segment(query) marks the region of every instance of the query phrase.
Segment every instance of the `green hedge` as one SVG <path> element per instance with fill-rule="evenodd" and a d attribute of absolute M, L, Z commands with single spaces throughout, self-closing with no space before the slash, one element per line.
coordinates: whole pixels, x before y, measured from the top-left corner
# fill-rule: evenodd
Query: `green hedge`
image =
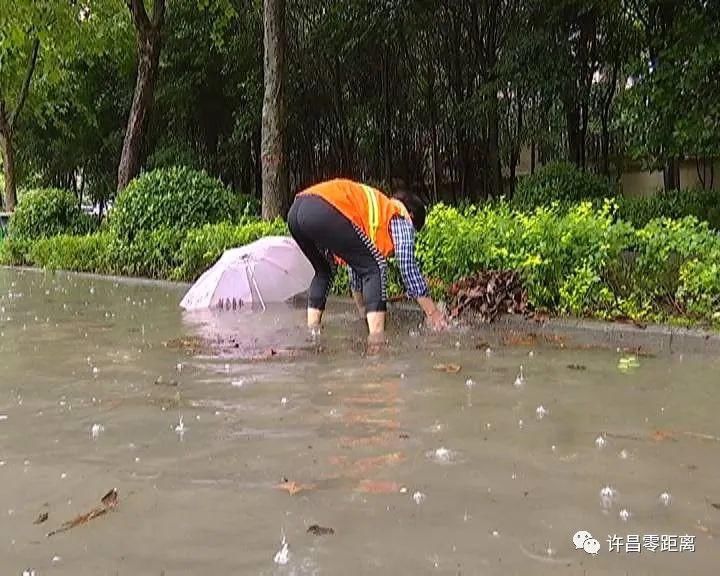
<path fill-rule="evenodd" d="M 9 235 L 18 239 L 33 239 L 67 233 L 82 234 L 90 232 L 93 226 L 93 219 L 80 209 L 77 197 L 70 191 L 58 189 L 35 189 L 24 192 L 10 220 L 9 227 Z"/>
<path fill-rule="evenodd" d="M 532 306 L 552 312 L 606 318 L 624 316 L 644 320 L 665 320 L 673 318 L 720 324 L 720 235 L 692 216 L 677 220 L 661 218 L 637 228 L 616 217 L 616 205 L 608 200 L 600 209 L 583 202 L 569 209 L 539 208 L 531 213 L 519 211 L 507 204 L 459 209 L 439 204 L 430 211 L 416 250 L 424 272 L 439 296 L 452 282 L 482 269 L 512 269 L 521 272 Z M 165 227 L 139 233 L 130 243 L 118 237 L 112 228 L 87 236 L 61 235 L 33 240 L 10 237 L 0 244 L 0 262 L 12 264 L 26 264 L 48 268 L 190 280 L 194 280 L 228 248 L 245 244 L 264 236 L 288 233 L 284 222 L 249 219 L 240 224 L 210 224 L 186 231 Z M 347 294 L 347 275 L 343 271 L 337 278 L 334 291 Z M 397 269 L 391 265 L 391 295 L 401 291 Z"/>
<path fill-rule="evenodd" d="M 716 190 L 689 189 L 660 192 L 652 197 L 630 198 L 618 198 L 619 209 L 618 216 L 638 227 L 643 227 L 652 220 L 660 217 L 678 219 L 688 216 L 693 216 L 699 220 L 705 220 L 713 229 L 720 230 L 720 191 Z"/>
<path fill-rule="evenodd" d="M 615 196 L 617 191 L 613 183 L 607 178 L 581 170 L 571 163 L 553 163 L 542 167 L 533 174 L 519 178 L 512 204 L 523 210 L 531 210 L 541 206 L 549 206 L 554 202 L 561 204 L 568 204 L 590 200 L 601 201 Z"/>
<path fill-rule="evenodd" d="M 119 194 L 109 217 L 110 224 L 119 238 L 130 242 L 143 231 L 150 232 L 164 227 L 179 230 L 186 230 L 205 224 L 232 220 L 238 212 L 237 202 L 231 191 L 218 180 L 202 172 L 183 167 L 164 168 L 145 173 L 136 178 Z"/>
<path fill-rule="evenodd" d="M 661 219 L 652 221 L 645 227 L 637 228 L 615 218 L 613 204 L 607 201 L 601 209 L 594 209 L 590 203 L 582 203 L 569 210 L 540 208 L 532 213 L 519 212 L 504 204 L 463 210 L 438 204 L 430 213 L 416 249 L 425 274 L 446 285 L 481 269 L 514 269 L 522 273 L 531 304 L 537 308 L 565 313 L 611 317 L 621 315 L 641 319 L 659 319 L 674 315 L 684 315 L 700 321 L 717 321 L 720 304 L 720 237 L 703 222 L 691 217 L 680 220 Z"/>

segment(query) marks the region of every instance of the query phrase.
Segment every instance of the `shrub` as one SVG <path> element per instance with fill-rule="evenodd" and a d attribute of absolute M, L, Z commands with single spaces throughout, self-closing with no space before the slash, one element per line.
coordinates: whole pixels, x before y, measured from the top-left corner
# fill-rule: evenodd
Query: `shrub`
<path fill-rule="evenodd" d="M 139 276 L 160 279 L 167 279 L 171 277 L 175 268 L 181 265 L 180 252 L 182 243 L 186 235 L 186 231 L 173 229 L 166 226 L 162 226 L 154 230 L 142 230 L 135 236 L 131 242 L 124 242 L 121 238 L 113 237 L 111 249 L 113 253 L 114 267 L 119 274 L 130 276 Z"/>
<path fill-rule="evenodd" d="M 53 270 L 68 270 L 81 272 L 108 273 L 115 272 L 112 260 L 113 255 L 112 246 L 112 236 L 106 232 L 97 234 L 80 236 L 60 235 L 38 240 L 29 248 L 27 258 L 29 263 L 35 266 Z"/>
<path fill-rule="evenodd" d="M 71 191 L 57 189 L 36 189 L 25 192 L 9 222 L 9 234 L 18 239 L 29 239 L 47 237 L 67 233 L 84 233 L 90 229 L 89 217 L 81 211 L 76 197 Z"/>
<path fill-rule="evenodd" d="M 614 184 L 607 178 L 578 169 L 575 165 L 568 163 L 553 163 L 542 167 L 533 174 L 520 178 L 513 199 L 514 205 L 521 209 L 530 210 L 540 206 L 550 206 L 554 201 L 560 204 L 575 203 L 582 201 L 598 201 L 615 196 L 616 192 Z"/>
<path fill-rule="evenodd" d="M 118 196 L 110 216 L 110 223 L 120 239 L 130 241 L 143 231 L 151 231 L 162 227 L 185 230 L 205 224 L 230 220 L 237 209 L 231 192 L 218 180 L 209 176 L 205 173 L 182 167 L 166 168 L 145 173 L 134 180 Z"/>
<path fill-rule="evenodd" d="M 180 248 L 180 267 L 173 275 L 174 279 L 193 280 L 218 259 L 225 250 L 250 243 L 262 237 L 272 235 L 287 235 L 287 228 L 285 222 L 280 219 L 270 222 L 255 220 L 250 220 L 238 225 L 228 223 L 208 224 L 200 228 L 189 231 Z"/>
<path fill-rule="evenodd" d="M 629 198 L 625 197 L 618 199 L 619 208 L 618 213 L 619 217 L 631 223 L 638 228 L 642 228 L 652 220 L 658 218 L 680 219 L 689 216 L 706 221 L 714 230 L 720 230 L 720 191 L 714 190 L 691 189 L 662 192 L 650 197 Z"/>
<path fill-rule="evenodd" d="M 637 231 L 627 223 L 613 219 L 614 206 L 607 201 L 602 208 L 593 208 L 590 203 L 584 203 L 564 211 L 557 208 L 539 208 L 530 214 L 514 211 L 506 204 L 460 210 L 441 205 L 432 209 L 418 243 L 417 252 L 425 274 L 447 285 L 481 270 L 517 270 L 521 272 L 530 302 L 534 307 L 578 315 L 590 314 L 603 317 L 622 315 L 638 318 L 666 318 L 670 315 L 692 314 L 695 318 L 707 320 L 716 314 L 720 293 L 719 269 L 720 237 L 694 218 L 679 220 L 655 220 Z"/>

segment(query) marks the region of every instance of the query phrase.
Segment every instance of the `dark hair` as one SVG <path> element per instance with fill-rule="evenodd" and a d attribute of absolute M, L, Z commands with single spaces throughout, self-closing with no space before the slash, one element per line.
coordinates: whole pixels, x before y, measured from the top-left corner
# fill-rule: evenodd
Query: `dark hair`
<path fill-rule="evenodd" d="M 393 198 L 399 201 L 403 204 L 410 214 L 414 227 L 417 232 L 421 231 L 425 223 L 426 215 L 426 208 L 420 197 L 404 189 L 399 189 L 393 194 Z"/>

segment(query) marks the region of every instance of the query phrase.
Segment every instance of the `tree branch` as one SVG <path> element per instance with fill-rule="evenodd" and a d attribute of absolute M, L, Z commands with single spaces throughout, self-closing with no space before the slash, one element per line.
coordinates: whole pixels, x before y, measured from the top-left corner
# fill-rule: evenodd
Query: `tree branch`
<path fill-rule="evenodd" d="M 151 27 L 151 23 L 144 5 L 144 0 L 126 0 L 127 5 L 132 15 L 134 27 L 141 33 L 147 33 Z"/>
<path fill-rule="evenodd" d="M 8 121 L 8 126 L 10 131 L 13 130 L 18 117 L 24 107 L 29 91 L 31 82 L 36 66 L 40 45 L 40 41 L 36 38 L 33 42 L 32 50 L 18 101 L 16 106 Z"/>

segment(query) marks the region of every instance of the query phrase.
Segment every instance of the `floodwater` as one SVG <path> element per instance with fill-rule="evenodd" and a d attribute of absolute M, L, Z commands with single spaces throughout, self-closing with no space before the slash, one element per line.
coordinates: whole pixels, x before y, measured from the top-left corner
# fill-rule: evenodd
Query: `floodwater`
<path fill-rule="evenodd" d="M 328 326 L 317 342 L 310 342 L 303 327 L 304 311 L 283 306 L 261 313 L 228 313 L 219 318 L 190 319 L 177 308 L 183 292 L 173 287 L 0 269 L 0 575 L 289 575 L 293 574 L 632 575 L 718 574 L 720 523 L 720 363 L 717 358 L 639 358 L 637 365 L 618 352 L 498 345 L 473 332 L 426 336 L 409 326 L 394 326 L 388 351 L 366 358 L 362 325 L 341 309 L 328 312 Z M 97 507 L 111 488 L 118 489 L 118 506 L 48 538 L 47 533 Z M 597 555 L 575 548 L 572 536 L 582 529 L 592 534 L 598 545 L 579 534 L 577 542 Z M 623 540 L 619 551 L 608 551 L 611 536 Z M 209 347 L 197 345 L 201 338 L 215 338 Z"/>

